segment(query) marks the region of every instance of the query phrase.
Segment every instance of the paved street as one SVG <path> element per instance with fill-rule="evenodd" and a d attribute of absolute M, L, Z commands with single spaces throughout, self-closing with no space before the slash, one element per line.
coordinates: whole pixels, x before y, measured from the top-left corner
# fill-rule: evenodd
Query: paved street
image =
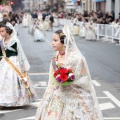
<path fill-rule="evenodd" d="M 85 39 L 81 39 L 79 36 L 75 36 L 76 44 L 77 42 L 78 47 L 84 55 L 86 57 L 90 71 L 92 78 L 93 83 L 95 87 L 98 100 L 99 100 L 100 106 L 102 110 L 104 118 L 104 120 L 120 120 L 120 46 L 106 42 L 98 41 L 86 41 Z M 61 28 L 56 28 L 52 31 L 47 31 L 46 34 L 46 38 L 47 38 L 45 42 L 34 42 L 34 37 L 28 33 L 28 29 L 20 27 L 19 32 L 19 37 L 24 50 L 27 57 L 30 63 L 31 67 L 29 73 L 32 80 L 35 88 L 38 94 L 38 101 L 32 104 L 21 107 L 11 108 L 2 108 L 4 109 L 0 111 L 0 120 L 34 120 L 34 118 L 39 102 L 42 97 L 47 85 L 49 68 L 50 61 L 54 53 L 54 52 L 51 46 L 52 36 L 53 31 Z"/>

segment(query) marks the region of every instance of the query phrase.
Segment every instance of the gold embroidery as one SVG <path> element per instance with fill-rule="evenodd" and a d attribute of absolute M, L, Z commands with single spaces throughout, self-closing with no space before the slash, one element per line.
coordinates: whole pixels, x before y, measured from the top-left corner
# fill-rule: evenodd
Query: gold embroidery
<path fill-rule="evenodd" d="M 76 93 L 75 96 L 82 100 L 82 105 L 89 114 L 89 115 L 91 119 L 89 120 L 95 120 L 92 114 L 91 113 L 90 109 L 89 108 L 86 103 L 80 95 L 78 96 Z M 77 92 L 77 91 L 76 90 L 76 92 Z"/>

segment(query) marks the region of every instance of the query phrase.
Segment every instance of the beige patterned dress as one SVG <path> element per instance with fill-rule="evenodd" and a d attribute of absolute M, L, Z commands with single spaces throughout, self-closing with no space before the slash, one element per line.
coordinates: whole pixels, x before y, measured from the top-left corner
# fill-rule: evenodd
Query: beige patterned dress
<path fill-rule="evenodd" d="M 67 62 L 62 63 L 61 66 L 67 68 L 72 68 L 73 71 L 76 79 L 72 82 L 72 84 L 64 86 L 59 86 L 54 82 L 55 78 L 53 77 L 54 67 L 55 66 L 57 67 L 58 64 L 54 64 L 56 63 L 55 59 L 53 59 L 50 67 L 49 80 L 48 86 L 38 108 L 36 115 L 35 120 L 103 120 L 102 114 L 100 109 L 99 106 L 98 102 L 96 98 L 96 94 L 92 83 L 91 80 L 89 73 L 87 72 L 85 60 L 84 58 L 80 58 L 73 52 L 71 52 L 68 59 L 67 58 Z"/>

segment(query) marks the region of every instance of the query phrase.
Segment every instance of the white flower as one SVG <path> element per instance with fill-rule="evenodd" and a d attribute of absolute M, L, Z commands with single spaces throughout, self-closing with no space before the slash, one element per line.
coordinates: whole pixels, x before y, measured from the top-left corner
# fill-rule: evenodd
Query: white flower
<path fill-rule="evenodd" d="M 75 78 L 74 74 L 73 73 L 69 73 L 69 75 L 68 75 L 71 80 L 74 80 Z"/>

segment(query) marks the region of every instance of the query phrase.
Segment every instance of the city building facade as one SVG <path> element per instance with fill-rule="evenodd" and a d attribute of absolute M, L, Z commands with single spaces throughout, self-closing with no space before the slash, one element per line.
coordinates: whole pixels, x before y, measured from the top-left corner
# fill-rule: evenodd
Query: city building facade
<path fill-rule="evenodd" d="M 103 13 L 108 12 L 114 11 L 115 15 L 115 19 L 116 17 L 117 19 L 120 12 L 120 0 L 81 0 L 81 5 L 78 5 L 77 2 L 73 2 L 73 0 L 23 0 L 22 2 L 24 6 L 24 10 L 31 10 L 29 11 L 38 10 L 48 10 L 56 12 L 63 11 L 76 11 L 80 13 L 83 13 L 84 10 L 89 11 L 87 12 L 95 11 L 99 10 L 103 12 Z"/>
<path fill-rule="evenodd" d="M 92 0 L 81 0 L 81 4 L 79 6 L 77 2 L 73 2 L 73 0 L 65 0 L 66 4 L 66 9 L 74 9 L 79 13 L 83 13 L 84 10 L 90 12 L 93 10 L 94 10 L 94 1 Z"/>
<path fill-rule="evenodd" d="M 115 18 L 117 19 L 119 15 L 120 11 L 120 0 L 106 0 L 106 12 L 111 12 L 112 10 L 115 14 Z"/>
<path fill-rule="evenodd" d="M 92 0 L 82 0 L 82 7 L 83 11 L 86 11 L 90 12 L 94 10 L 94 1 Z"/>
<path fill-rule="evenodd" d="M 99 10 L 104 13 L 106 12 L 106 0 L 94 0 L 94 10 L 97 11 Z"/>
<path fill-rule="evenodd" d="M 65 0 L 65 11 L 71 12 L 76 11 L 78 5 L 71 0 Z"/>
<path fill-rule="evenodd" d="M 23 6 L 23 10 L 30 10 L 30 5 L 31 1 L 29 0 L 26 0 L 22 1 Z"/>
<path fill-rule="evenodd" d="M 23 10 L 28 11 L 39 10 L 40 9 L 40 5 L 41 1 L 40 3 L 41 0 L 23 0 L 22 3 L 24 5 Z"/>

